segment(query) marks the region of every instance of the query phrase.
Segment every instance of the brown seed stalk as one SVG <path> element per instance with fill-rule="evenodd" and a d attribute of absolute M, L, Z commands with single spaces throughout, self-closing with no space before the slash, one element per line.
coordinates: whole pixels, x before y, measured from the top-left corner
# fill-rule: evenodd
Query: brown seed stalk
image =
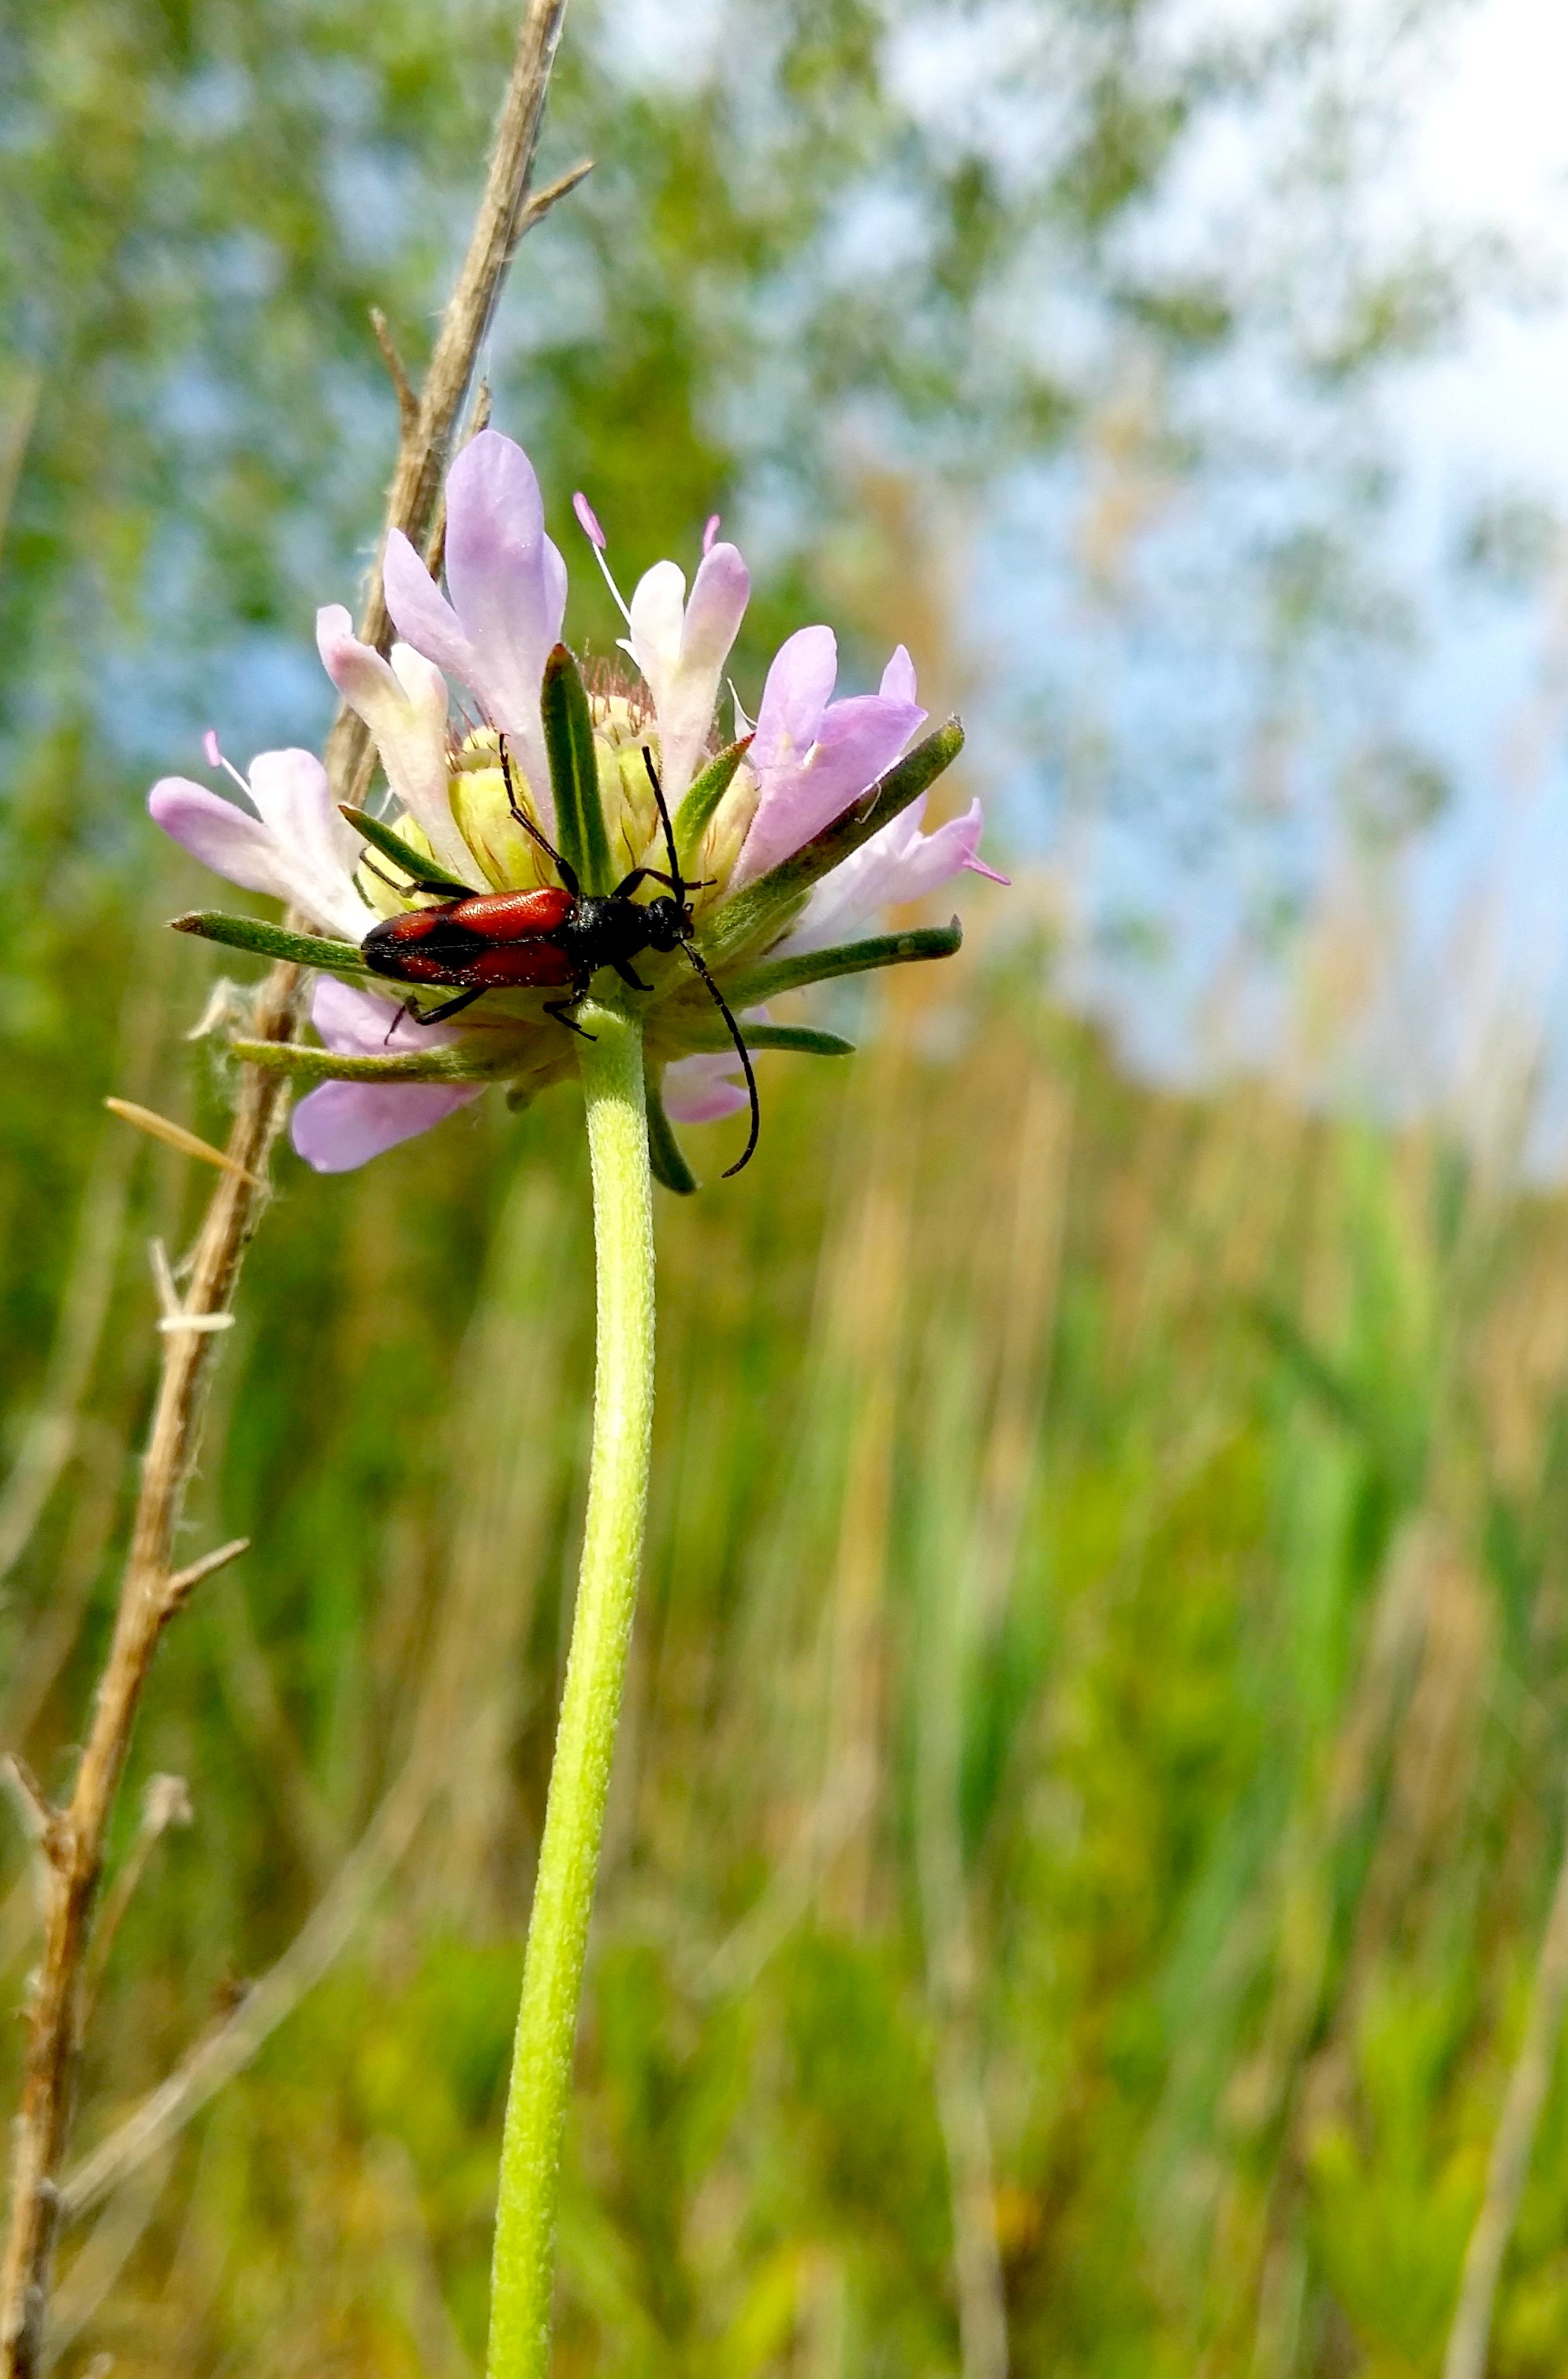
<path fill-rule="evenodd" d="M 211 1377 L 223 1333 L 200 1324 L 230 1309 L 245 1251 L 267 1202 L 270 1155 L 287 1110 L 287 1077 L 247 1069 L 226 1150 L 227 1164 L 200 1225 L 184 1314 L 194 1326 L 163 1330 L 162 1371 L 114 1634 L 72 1790 L 63 1808 L 42 1810 L 48 1882 L 43 1946 L 30 2006 L 22 2104 L 17 2123 L 10 2221 L 0 2283 L 0 2379 L 39 2379 L 59 2206 L 58 2180 L 68 2137 L 86 1966 L 109 1826 L 141 1697 L 163 1628 L 207 1564 L 175 1572 L 172 1563 L 187 1488 L 199 1453 Z M 509 263 L 530 218 L 527 187 L 566 0 L 527 0 L 470 245 L 446 312 L 416 414 L 405 417 L 382 535 L 398 526 L 419 543 L 431 528 L 443 465 Z M 297 967 L 279 963 L 265 979 L 257 996 L 252 1036 L 279 1042 L 292 1039 L 302 1011 L 304 981 Z M 369 774 L 369 743 L 357 718 L 340 711 L 326 751 L 334 798 L 354 799 Z M 365 640 L 383 647 L 391 636 L 377 559 L 360 632 Z"/>

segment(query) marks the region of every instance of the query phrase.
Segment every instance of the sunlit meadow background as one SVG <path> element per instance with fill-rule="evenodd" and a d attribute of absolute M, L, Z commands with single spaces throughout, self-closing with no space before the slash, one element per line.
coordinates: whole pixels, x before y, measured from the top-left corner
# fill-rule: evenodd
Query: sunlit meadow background
<path fill-rule="evenodd" d="M 743 697 L 790 626 L 830 617 L 857 686 L 905 639 L 935 709 L 960 706 L 1013 892 L 967 891 L 964 956 L 839 1002 L 857 1061 L 766 1060 L 763 1149 L 744 1178 L 658 1208 L 662 1310 L 653 1531 L 614 1796 L 562 2214 L 562 2373 L 915 2379 L 983 2367 L 994 2267 L 1020 2375 L 1434 2373 L 1561 1848 L 1568 1768 L 1568 1202 L 1559 1187 L 1565 572 L 1550 480 L 1568 417 L 1548 205 L 1516 205 L 1552 57 L 1520 62 L 1552 11 L 1145 0 L 573 0 L 542 169 L 597 168 L 523 250 L 486 359 L 499 423 L 530 445 L 576 577 L 570 633 L 602 652 L 615 625 L 566 508 L 587 487 L 629 576 L 722 510 L 760 586 L 736 670 Z M 565 1093 L 519 1121 L 492 1105 L 343 1181 L 314 1179 L 289 1154 L 243 1286 L 187 1540 L 255 1539 L 170 1633 L 139 1736 L 115 1863 L 139 1875 L 100 1977 L 77 2142 L 90 2150 L 325 1910 L 323 1972 L 242 2074 L 67 2234 L 54 2335 L 63 2373 L 463 2375 L 479 2360 L 501 2094 L 570 1605 L 585 1452 L 592 1280 L 578 1104 Z M 353 592 L 396 429 L 366 315 L 378 303 L 417 363 L 471 208 L 513 28 L 499 0 L 11 0 L 0 12 L 0 1032 L 5 1389 L 0 1735 L 59 1784 L 104 1640 L 155 1357 L 149 1238 L 181 1247 L 205 1184 L 102 1111 L 118 1092 L 221 1138 L 231 1082 L 199 1021 L 217 967 L 161 924 L 206 888 L 145 821 L 150 777 L 323 731 L 312 609 Z M 1500 2303 L 1493 2368 L 1544 2378 L 1568 2361 L 1568 2087 L 1550 2097 Z M 36 1940 L 33 1882 L 16 1830 L 0 1850 L 0 1988 L 18 2009 Z M 138 1837 L 153 1775 L 187 1780 L 192 1823 Z"/>

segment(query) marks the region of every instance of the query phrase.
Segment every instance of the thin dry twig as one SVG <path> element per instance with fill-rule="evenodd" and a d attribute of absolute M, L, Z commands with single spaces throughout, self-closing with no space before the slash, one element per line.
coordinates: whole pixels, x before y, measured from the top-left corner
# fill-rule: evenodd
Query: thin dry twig
<path fill-rule="evenodd" d="M 195 1580 L 172 1571 L 171 1557 L 198 1452 L 220 1334 L 209 1322 L 229 1311 L 245 1250 L 266 1202 L 270 1155 L 287 1107 L 286 1078 L 252 1067 L 246 1073 L 226 1153 L 235 1169 L 219 1181 L 199 1231 L 180 1327 L 164 1332 L 160 1383 L 114 1636 L 71 1795 L 47 1839 L 50 1883 L 43 1949 L 31 2003 L 22 2105 L 17 2124 L 11 2218 L 0 2283 L 0 2373 L 4 2379 L 41 2379 L 51 2266 L 62 2204 L 56 2180 L 67 2141 L 73 2073 L 80 2032 L 83 1974 L 106 1834 L 144 1685 L 166 1619 Z M 528 0 L 469 249 L 443 320 L 415 423 L 400 442 L 382 540 L 394 525 L 420 541 L 431 524 L 443 462 L 507 269 L 525 223 L 529 175 L 566 0 Z M 300 969 L 281 963 L 265 979 L 257 996 L 252 1037 L 283 1042 L 296 1032 L 304 993 Z M 338 799 L 356 791 L 369 770 L 369 742 L 357 718 L 341 711 L 328 743 L 327 767 Z M 384 646 L 389 629 L 377 559 L 361 630 L 366 642 Z"/>
<path fill-rule="evenodd" d="M 1459 2295 L 1444 2356 L 1441 2379 L 1485 2379 L 1496 2295 L 1505 2253 L 1515 2224 L 1568 2005 L 1568 1849 L 1560 1866 L 1536 1972 L 1524 2036 L 1510 2078 L 1490 2158 L 1482 2203 L 1468 2241 Z"/>
<path fill-rule="evenodd" d="M 342 1863 L 294 1940 L 221 2024 L 193 2047 L 154 2092 L 65 2178 L 60 2191 L 66 2216 L 86 2213 L 131 2180 L 259 2050 L 342 1952 L 415 1839 L 427 1812 L 444 1798 L 453 1826 L 442 1871 L 463 1866 L 464 1805 L 512 1739 L 516 1710 L 509 1697 L 488 1713 L 476 1699 L 476 1662 L 493 1683 L 520 1675 L 518 1662 L 497 1659 L 497 1639 L 486 1627 L 499 1612 L 493 1590 L 493 1544 L 535 1542 L 546 1521 L 541 1473 L 514 1458 L 553 1408 L 557 1365 L 548 1355 L 531 1364 L 519 1395 L 499 1396 L 497 1382 L 517 1383 L 521 1315 L 534 1312 L 536 1285 L 556 1239 L 554 1191 L 536 1175 L 520 1183 L 497 1238 L 495 1262 L 458 1371 L 469 1385 L 454 1427 L 468 1458 L 464 1494 L 428 1661 L 421 1667 L 407 1757 L 358 1842 Z M 509 1630 L 526 1624 L 526 1600 L 505 1619 Z"/>
<path fill-rule="evenodd" d="M 380 307 L 372 307 L 369 315 L 372 328 L 393 386 L 398 406 L 401 436 L 405 438 L 416 431 L 419 397 L 408 376 L 404 361 L 392 337 L 385 314 Z"/>
<path fill-rule="evenodd" d="M 171 1556 L 188 1480 L 197 1457 L 218 1337 L 209 1330 L 187 1330 L 164 1335 L 161 1378 L 114 1635 L 70 1800 L 53 1816 L 44 1943 L 32 2000 L 22 2105 L 17 2126 L 11 2222 L 0 2293 L 0 2365 L 8 2379 L 35 2379 L 42 2367 L 44 2317 L 57 2214 L 55 2180 L 68 2130 L 72 2075 L 79 2031 L 82 1975 L 108 1826 L 146 1677 L 169 1610 Z M 240 1170 L 222 1176 L 200 1229 L 187 1308 L 195 1316 L 223 1314 L 230 1305 L 243 1257 L 265 1201 L 262 1182 L 285 1105 L 274 1078 L 251 1070 L 242 1089 L 228 1152 Z M 298 972 L 290 967 L 267 979 L 258 1001 L 257 1030 L 263 1038 L 286 1039 L 295 1028 Z"/>
<path fill-rule="evenodd" d="M 402 441 L 388 501 L 386 525 L 374 564 L 360 631 L 364 642 L 384 649 L 392 630 L 381 582 L 381 558 L 392 528 L 401 527 L 417 545 L 434 516 L 447 452 L 510 261 L 525 229 L 531 173 L 546 94 L 564 14 L 565 0 L 527 0 L 509 86 L 499 118 L 486 183 L 466 257 L 444 314 L 420 397 L 417 421 Z M 339 798 L 361 803 L 374 759 L 368 731 L 356 715 L 344 708 L 335 721 L 327 746 L 327 767 Z"/>
<path fill-rule="evenodd" d="M 110 1096 L 103 1100 L 104 1108 L 149 1135 L 184 1153 L 221 1170 L 235 1171 L 235 1162 L 229 1155 L 160 1113 L 129 1100 Z M 251 1187 L 261 1187 L 253 1181 Z"/>

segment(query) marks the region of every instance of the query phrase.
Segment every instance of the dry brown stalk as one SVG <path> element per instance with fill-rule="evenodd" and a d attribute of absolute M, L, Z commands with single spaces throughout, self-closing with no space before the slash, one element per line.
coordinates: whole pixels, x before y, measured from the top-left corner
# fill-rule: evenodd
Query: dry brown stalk
<path fill-rule="evenodd" d="M 64 1808 L 43 1812 L 49 1889 L 43 1946 L 32 1998 L 22 2104 L 17 2125 L 10 2224 L 0 2277 L 0 2373 L 4 2379 L 40 2379 L 54 2245 L 60 2217 L 59 2173 L 68 2136 L 85 1968 L 108 1828 L 144 1685 L 163 1628 L 204 1567 L 175 1573 L 171 1565 L 187 1484 L 197 1460 L 220 1333 L 192 1325 L 163 1331 L 162 1370 L 115 1626 L 72 1791 Z M 401 441 L 382 537 L 396 525 L 418 541 L 430 526 L 446 454 L 511 259 L 526 221 L 528 180 L 566 0 L 528 0 L 470 246 L 445 314 L 415 422 Z M 245 1250 L 266 1202 L 270 1154 L 287 1109 L 286 1078 L 251 1069 L 241 1090 L 226 1153 L 236 1169 L 220 1178 L 199 1232 L 184 1312 L 193 1325 L 229 1311 Z M 304 989 L 299 969 L 277 965 L 258 992 L 251 1033 L 259 1040 L 288 1040 L 296 1029 Z M 340 712 L 326 755 L 334 791 L 342 799 L 368 769 L 369 744 L 357 719 Z M 390 633 L 377 559 L 360 632 L 367 641 L 384 646 Z"/>
<path fill-rule="evenodd" d="M 441 322 L 413 424 L 402 438 L 388 501 L 385 529 L 373 570 L 360 634 L 364 641 L 383 648 L 392 632 L 382 587 L 380 561 L 391 528 L 401 527 L 417 543 L 434 516 L 448 447 L 511 260 L 525 231 L 588 170 L 583 165 L 540 194 L 536 209 L 529 209 L 529 184 L 544 103 L 564 13 L 565 0 L 527 0 L 508 90 L 497 124 L 487 182 L 468 249 Z M 344 708 L 335 719 L 325 755 L 330 776 L 344 800 L 361 801 L 373 763 L 370 737 L 356 715 Z"/>
<path fill-rule="evenodd" d="M 492 1717 L 476 1682 L 519 1679 L 522 1663 L 496 1656 L 498 1624 L 513 1638 L 526 1625 L 527 1606 L 494 1597 L 492 1550 L 498 1540 L 525 1544 L 537 1538 L 544 1517 L 542 1473 L 516 1458 L 517 1446 L 534 1442 L 554 1403 L 555 1364 L 551 1354 L 531 1347 L 531 1365 L 519 1370 L 520 1316 L 533 1310 L 535 1270 L 559 1243 L 556 1191 L 537 1175 L 520 1183 L 501 1232 L 497 1269 L 480 1300 L 460 1372 L 472 1383 L 460 1422 L 467 1466 L 461 1522 L 442 1597 L 440 1627 L 414 1716 L 408 1757 L 359 1841 L 342 1863 L 295 1939 L 224 2021 L 194 2046 L 165 2081 L 59 2182 L 64 2219 L 90 2212 L 166 2152 L 184 2128 L 249 2062 L 336 1960 L 407 1853 L 428 1809 L 445 1800 L 452 1823 L 440 1853 L 443 1890 L 472 1848 L 464 1842 L 495 1814 L 464 1809 L 474 1791 L 495 1793 L 495 1767 L 511 1737 L 512 1700 Z"/>
<path fill-rule="evenodd" d="M 52 1812 L 44 1843 L 51 1875 L 43 1948 L 30 2014 L 30 2039 L 16 2147 L 11 2217 L 0 2297 L 0 2349 L 8 2379 L 32 2379 L 41 2368 L 50 2268 L 57 2220 L 56 2177 L 68 2131 L 81 1987 L 106 1833 L 144 1685 L 163 1627 L 188 1588 L 177 1583 L 171 1561 L 187 1485 L 197 1457 L 218 1334 L 195 1328 L 164 1333 L 162 1372 L 115 1626 L 73 1790 L 65 1808 Z M 247 1244 L 259 1219 L 266 1193 L 236 1173 L 220 1178 L 199 1236 L 186 1310 L 193 1319 L 228 1310 Z M 253 1070 L 244 1083 L 227 1152 L 246 1174 L 262 1181 L 286 1105 L 272 1079 Z M 297 970 L 282 967 L 267 979 L 258 1001 L 255 1030 L 263 1039 L 289 1038 L 296 1015 Z"/>

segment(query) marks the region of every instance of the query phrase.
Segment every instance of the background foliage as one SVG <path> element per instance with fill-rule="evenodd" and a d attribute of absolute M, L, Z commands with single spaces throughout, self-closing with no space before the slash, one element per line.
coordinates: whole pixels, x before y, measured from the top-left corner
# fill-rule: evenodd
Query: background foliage
<path fill-rule="evenodd" d="M 1415 2373 L 1435 2370 L 1561 1842 L 1568 1215 L 1441 1139 L 1304 1117 L 1282 1082 L 1184 1100 L 1135 1084 L 1052 991 L 1061 879 L 1027 864 L 1036 827 L 1019 802 L 1019 888 L 969 898 L 965 959 L 842 1008 L 865 1054 L 812 1077 L 770 1061 L 763 1156 L 743 1180 L 659 1213 L 664 1308 L 654 1533 L 612 1819 L 563 2225 L 563 2371 L 923 2374 L 959 2368 L 963 2271 L 995 2248 L 1019 2372 Z M 583 1163 L 570 1098 L 516 1122 L 484 1109 L 344 1182 L 284 1172 L 248 1275 L 190 1540 L 256 1539 L 172 1633 L 140 1733 L 118 1856 L 128 1872 L 148 1777 L 187 1778 L 195 1822 L 157 1841 L 108 1954 L 82 2103 L 85 2148 L 239 2003 L 323 1900 L 344 1912 L 343 1952 L 247 2072 L 71 2232 L 56 2330 L 63 2370 L 463 2373 L 481 2352 L 495 2141 L 581 1509 L 591 1328 Z M 220 1132 L 227 1084 L 195 1022 L 211 961 L 156 928 L 197 887 L 142 819 L 147 773 L 190 764 L 209 717 L 237 753 L 320 731 L 310 612 L 352 586 L 392 444 L 393 411 L 365 323 L 379 302 L 416 363 L 472 196 L 511 26 L 494 6 L 74 0 L 0 18 L 6 516 L 0 586 L 6 932 L 0 948 L 8 1480 L 0 1495 L 2 1736 L 58 1781 L 102 1647 L 151 1376 L 151 1234 L 179 1247 L 202 1186 L 99 1109 L 112 1089 Z M 683 20 L 582 7 L 570 24 L 545 170 L 593 154 L 596 175 L 526 248 L 490 357 L 499 416 L 537 455 L 556 513 L 586 483 L 630 570 L 730 513 L 762 580 L 738 682 L 804 616 L 838 619 L 853 674 L 907 637 L 938 703 L 987 691 L 954 610 L 966 526 L 1014 462 L 1100 439 L 1106 356 L 1138 356 L 1165 390 L 1260 333 L 1331 407 L 1456 302 L 1447 263 L 1308 239 L 1264 281 L 1159 265 L 1140 229 L 1205 123 L 1297 98 L 1312 206 L 1353 223 L 1362 107 L 1332 16 L 1280 17 L 1248 41 L 1141 0 L 887 14 L 854 0 L 738 0 Z M 1568 2106 L 1552 2096 L 1502 2303 L 1495 2367 L 1544 2375 L 1568 2353 Z M 16 1839 L 6 1846 L 0 1947 L 14 2003 L 33 1953 L 33 1890 Z M 1080 558 L 1102 589 L 1135 520 L 1121 476 Z M 1195 469 L 1164 400 L 1138 453 Z M 610 616 L 580 571 L 573 632 L 603 647 Z M 1357 989 L 1349 966 L 1324 990 L 1331 1033 Z"/>

